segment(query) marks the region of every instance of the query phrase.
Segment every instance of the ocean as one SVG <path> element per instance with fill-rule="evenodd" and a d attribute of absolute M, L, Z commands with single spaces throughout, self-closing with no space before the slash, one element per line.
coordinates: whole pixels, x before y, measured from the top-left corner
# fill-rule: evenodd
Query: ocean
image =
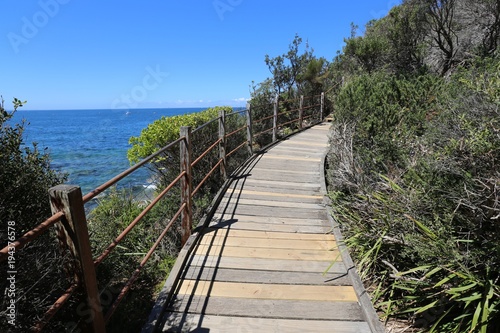
<path fill-rule="evenodd" d="M 167 108 L 165 109 L 134 109 L 128 110 L 110 109 L 94 110 L 53 110 L 27 111 L 19 109 L 14 116 L 12 122 L 19 122 L 24 118 L 26 122 L 24 136 L 26 145 L 30 146 L 32 142 L 38 143 L 38 148 L 49 153 L 51 158 L 51 166 L 55 169 L 68 174 L 67 184 L 79 185 L 84 195 L 131 166 L 126 157 L 129 146 L 128 141 L 131 136 L 138 136 L 147 125 L 164 116 L 170 116 L 198 112 L 205 108 Z M 151 185 L 150 175 L 146 168 L 142 168 L 120 182 L 120 186 L 136 189 L 145 188 Z"/>

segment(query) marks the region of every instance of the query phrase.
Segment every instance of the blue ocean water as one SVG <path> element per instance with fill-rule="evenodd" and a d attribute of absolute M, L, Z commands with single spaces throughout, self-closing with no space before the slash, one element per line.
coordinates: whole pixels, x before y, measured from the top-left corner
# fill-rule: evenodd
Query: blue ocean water
<path fill-rule="evenodd" d="M 21 109 L 17 111 L 12 121 L 18 122 L 24 118 L 26 122 L 24 135 L 27 146 L 36 141 L 40 150 L 46 149 L 50 155 L 52 168 L 69 174 L 67 183 L 80 186 L 84 195 L 116 175 L 130 167 L 126 154 L 129 147 L 128 141 L 131 136 L 138 136 L 144 127 L 163 116 L 170 116 L 202 111 L 202 108 L 166 108 L 168 109 L 96 110 L 66 110 L 26 111 Z M 148 185 L 150 176 L 144 168 L 126 178 L 120 185 L 134 187 L 143 187 Z"/>

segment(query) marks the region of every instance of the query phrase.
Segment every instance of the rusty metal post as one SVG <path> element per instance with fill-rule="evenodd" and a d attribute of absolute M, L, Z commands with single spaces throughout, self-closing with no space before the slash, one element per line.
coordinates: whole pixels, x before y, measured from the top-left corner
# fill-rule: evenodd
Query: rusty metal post
<path fill-rule="evenodd" d="M 278 114 L 278 110 L 279 96 L 277 95 L 275 99 L 274 106 L 274 110 L 273 125 L 272 140 L 274 143 L 277 139 L 277 130 Z"/>
<path fill-rule="evenodd" d="M 219 159 L 223 161 L 222 162 L 220 166 L 220 171 L 224 181 L 227 179 L 226 162 L 227 162 L 226 155 L 226 139 L 225 116 L 225 111 L 223 110 L 219 110 L 219 138 L 221 141 L 219 144 Z"/>
<path fill-rule="evenodd" d="M 253 155 L 253 132 L 252 121 L 251 108 L 251 104 L 247 102 L 246 123 L 247 121 L 247 136 L 248 148 L 250 155 Z"/>
<path fill-rule="evenodd" d="M 71 254 L 72 260 L 66 268 L 66 272 L 73 275 L 74 279 L 83 285 L 91 315 L 92 324 L 92 331 L 95 333 L 105 333 L 105 327 L 99 295 L 94 264 L 90 244 L 87 224 L 81 191 L 80 187 L 72 185 L 58 185 L 49 190 L 51 209 L 53 214 L 62 211 L 65 215 L 56 225 L 56 229 L 59 241 L 64 250 L 68 250 Z"/>
<path fill-rule="evenodd" d="M 302 94 L 300 97 L 299 114 L 299 130 L 303 128 L 303 119 L 304 111 L 303 107 L 304 97 Z"/>
<path fill-rule="evenodd" d="M 185 176 L 181 178 L 180 187 L 181 185 L 181 205 L 186 204 L 185 208 L 182 212 L 181 217 L 181 235 L 182 245 L 184 245 L 190 236 L 192 227 L 192 211 L 193 207 L 192 202 L 192 176 L 191 157 L 192 153 L 191 140 L 191 127 L 187 126 L 182 126 L 180 129 L 180 136 L 185 138 L 180 142 L 180 172 L 185 172 Z"/>

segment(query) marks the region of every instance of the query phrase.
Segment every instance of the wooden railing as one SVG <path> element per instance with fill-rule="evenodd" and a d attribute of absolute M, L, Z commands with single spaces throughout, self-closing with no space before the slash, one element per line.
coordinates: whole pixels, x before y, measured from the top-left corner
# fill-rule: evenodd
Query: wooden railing
<path fill-rule="evenodd" d="M 200 190 L 208 179 L 219 170 L 221 178 L 226 179 L 242 163 L 232 163 L 231 158 L 245 149 L 247 157 L 252 155 L 265 144 L 273 143 L 281 137 L 323 121 L 325 109 L 324 94 L 284 102 L 297 107 L 280 111 L 280 102 L 277 98 L 269 106 L 274 111 L 271 115 L 264 110 L 252 110 L 249 105 L 245 110 L 229 113 L 219 112 L 219 117 L 193 130 L 189 127 L 180 127 L 180 137 L 82 197 L 80 186 L 61 185 L 50 188 L 49 193 L 52 216 L 7 246 L 0 250 L 0 262 L 6 261 L 9 255 L 18 251 L 54 226 L 62 250 L 70 254 L 71 259 L 64 270 L 70 273 L 70 286 L 53 304 L 34 326 L 34 332 L 40 332 L 78 289 L 82 289 L 90 312 L 91 328 L 93 332 L 105 332 L 105 326 L 163 239 L 171 230 L 176 221 L 181 220 L 181 236 L 183 245 L 189 237 L 193 226 L 193 198 Z M 92 252 L 84 205 L 129 175 L 167 153 L 172 151 L 174 147 L 178 148 L 180 155 L 180 172 L 107 247 L 103 252 L 95 256 Z M 96 269 L 156 204 L 172 190 L 173 186 L 180 186 L 180 205 L 121 290 L 105 314 L 103 313 L 96 275 Z M 218 135 L 214 141 L 205 143 L 207 148 L 194 158 L 192 141 L 193 135 L 214 123 L 218 124 Z M 217 150 L 218 160 L 197 184 L 193 184 L 193 174 L 195 166 Z M 227 128 L 229 117 L 235 117 L 230 123 L 236 128 Z M 260 119 L 252 119 L 256 112 Z M 270 137 L 270 143 L 265 140 L 266 135 Z M 244 139 L 238 143 L 235 138 Z M 259 132 L 253 133 L 257 127 Z"/>

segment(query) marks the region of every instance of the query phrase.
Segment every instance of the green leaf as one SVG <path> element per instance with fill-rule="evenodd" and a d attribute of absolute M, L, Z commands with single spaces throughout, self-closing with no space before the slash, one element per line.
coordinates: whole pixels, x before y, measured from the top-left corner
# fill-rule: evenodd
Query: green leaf
<path fill-rule="evenodd" d="M 452 279 L 456 277 L 456 275 L 457 274 L 453 273 L 444 278 L 434 285 L 434 289 L 435 288 L 439 287 L 448 282 Z"/>
<path fill-rule="evenodd" d="M 474 293 L 473 295 L 461 298 L 458 298 L 457 301 L 467 302 L 471 302 L 479 300 L 482 298 L 481 294 L 477 293 Z"/>
<path fill-rule="evenodd" d="M 425 277 L 428 278 L 435 274 L 443 269 L 442 267 L 437 267 L 435 268 L 429 272 L 425 274 Z"/>
<path fill-rule="evenodd" d="M 455 294 L 460 293 L 464 291 L 468 290 L 478 285 L 478 283 L 476 282 L 472 282 L 471 284 L 459 287 L 451 288 L 449 290 L 445 291 L 450 294 Z"/>
<path fill-rule="evenodd" d="M 416 272 L 420 271 L 424 271 L 430 268 L 432 266 L 427 265 L 425 266 L 420 266 L 403 272 L 399 272 L 395 275 L 400 276 L 402 276 L 410 274 Z M 440 267 L 439 269 L 441 269 Z"/>
<path fill-rule="evenodd" d="M 414 313 L 417 314 L 427 311 L 429 309 L 433 308 L 438 302 L 438 300 L 437 300 L 433 302 L 432 302 L 427 305 L 420 308 Z"/>
<path fill-rule="evenodd" d="M 471 324 L 471 331 L 475 330 L 475 329 L 477 326 L 479 321 L 479 317 L 481 313 L 481 304 L 478 304 L 474 313 Z"/>

